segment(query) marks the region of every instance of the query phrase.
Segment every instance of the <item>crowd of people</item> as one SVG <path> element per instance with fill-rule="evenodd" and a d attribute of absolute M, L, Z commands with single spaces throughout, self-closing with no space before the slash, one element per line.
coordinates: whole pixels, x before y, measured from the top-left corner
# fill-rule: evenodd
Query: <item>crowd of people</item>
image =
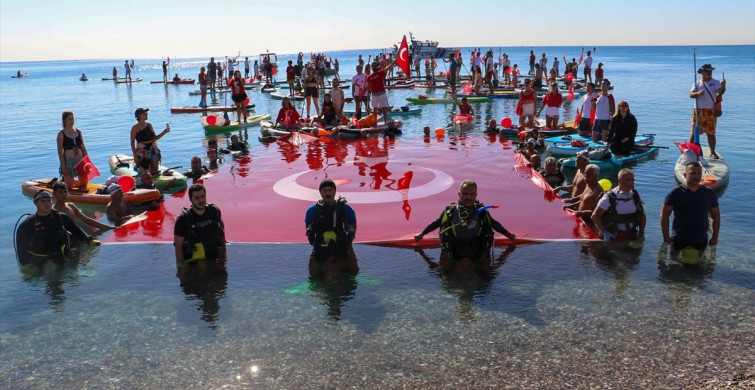
<path fill-rule="evenodd" d="M 112 229 L 133 217 L 130 203 L 124 200 L 123 188 L 117 183 L 110 184 L 106 191 L 111 198 L 105 209 L 110 224 L 105 224 L 86 216 L 67 199 L 69 189 L 88 188 L 88 179 L 75 168 L 88 155 L 82 131 L 76 128 L 73 112 L 62 113 L 62 128 L 56 137 L 61 180 L 51 184 L 51 191 L 38 191 L 33 199 L 37 211 L 21 223 L 16 239 L 19 262 L 26 264 L 42 259 L 66 257 L 75 249 L 74 240 L 95 245 L 100 242 L 76 225 L 76 220 L 102 231 Z M 576 155 L 577 172 L 568 186 L 555 158 L 547 157 L 543 163 L 536 149 L 539 136 L 535 133 L 522 152 L 532 167 L 556 193 L 566 192 L 565 207 L 596 229 L 596 233 L 607 242 L 639 241 L 643 239 L 647 220 L 642 200 L 634 184 L 634 172 L 626 167 L 618 173 L 618 186 L 604 189 L 599 182 L 600 168 L 591 162 L 588 151 Z M 429 233 L 437 229 L 443 251 L 440 267 L 449 271 L 463 261 L 485 268 L 496 231 L 512 241 L 518 238 L 492 217 L 477 197 L 477 183 L 465 179 L 459 187 L 458 200 L 447 206 L 440 216 L 414 237 L 419 242 Z M 690 246 L 699 250 L 717 244 L 720 221 L 717 197 L 713 190 L 701 185 L 703 167 L 698 160 L 685 165 L 686 182 L 670 190 L 663 203 L 660 221 L 664 241 L 679 249 Z M 321 199 L 307 209 L 305 215 L 305 231 L 312 248 L 310 267 L 355 270 L 357 261 L 352 245 L 357 229 L 356 211 L 342 198 L 336 198 L 336 182 L 326 178 L 318 186 Z M 175 259 L 179 263 L 223 258 L 225 254 L 225 227 L 220 209 L 208 201 L 207 190 L 199 180 L 214 168 L 204 166 L 200 157 L 194 156 L 186 176 L 196 181 L 188 190 L 190 206 L 177 217 L 174 228 Z M 586 92 L 580 103 L 581 115 L 577 124 L 579 135 L 607 143 L 614 154 L 627 155 L 633 147 L 638 124 L 626 101 L 618 101 L 618 108 L 610 91 L 611 82 L 596 71 L 595 78 L 601 88 L 596 94 L 592 78 L 592 58 L 589 50 L 583 66 Z M 322 66 L 304 65 L 300 54 L 297 61 L 303 72 L 298 73 L 289 60 L 286 75 L 291 95 L 299 74 L 307 102 L 307 118 L 310 114 L 310 102 L 314 103 L 316 119 L 328 124 L 338 124 L 343 118 L 344 91 L 339 88 L 340 79 L 335 78 L 331 92 L 324 95 L 321 107 L 319 100 L 325 66 L 324 56 L 317 56 L 315 62 Z M 367 112 L 381 113 L 387 125 L 389 104 L 385 88 L 386 80 L 392 73 L 396 61 L 389 55 L 381 55 L 368 65 L 361 59 L 351 80 L 351 90 L 359 119 L 363 103 Z M 136 123 L 131 128 L 130 141 L 134 163 L 139 172 L 142 189 L 155 188 L 152 176 L 158 173 L 161 154 L 156 142 L 170 132 L 170 125 L 158 134 L 148 120 L 149 108 L 138 108 L 135 112 Z M 532 50 L 529 65 L 535 79 L 525 79 L 517 109 L 521 126 L 534 127 L 534 117 L 546 112 L 546 127 L 556 128 L 563 99 L 554 81 L 536 115 L 536 93 L 540 85 L 538 76 L 547 65 L 545 52 L 537 63 Z M 712 158 L 717 158 L 715 151 L 716 101 L 725 91 L 725 83 L 712 79 L 712 66 L 706 63 L 697 71 L 704 76 L 690 91 L 690 98 L 696 99 L 692 128 L 699 126 L 708 137 Z M 246 119 L 244 81 L 249 75 L 271 77 L 269 57 L 260 69 L 255 60 L 253 72 L 248 57 L 244 61 L 244 78 L 230 58 L 224 67 L 212 57 L 206 68 L 201 67 L 199 80 L 204 93 L 223 78 L 223 69 L 228 69 L 228 79 L 239 122 Z M 447 62 L 451 64 L 447 77 L 453 98 L 462 115 L 472 115 L 473 111 L 466 98 L 457 100 L 455 88 L 461 56 L 457 53 L 449 55 Z M 497 74 L 491 51 L 482 57 L 479 51 L 471 58 L 476 74 L 485 67 L 485 81 L 492 86 Z M 301 117 L 286 96 L 274 123 L 293 130 Z M 221 150 L 213 139 L 208 144 L 209 161 L 216 164 Z M 233 135 L 228 151 L 246 151 L 246 145 Z M 500 63 L 506 76 L 516 69 L 504 53 Z M 565 66 L 575 76 L 580 63 L 573 60 Z M 551 73 L 559 74 L 559 62 L 555 57 Z M 126 62 L 127 76 L 131 66 Z"/>

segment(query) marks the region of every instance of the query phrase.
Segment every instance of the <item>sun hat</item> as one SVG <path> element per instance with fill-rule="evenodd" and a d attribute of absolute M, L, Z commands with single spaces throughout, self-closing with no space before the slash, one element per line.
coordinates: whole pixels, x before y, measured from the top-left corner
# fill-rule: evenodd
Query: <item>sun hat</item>
<path fill-rule="evenodd" d="M 698 69 L 697 73 L 699 74 L 705 71 L 712 71 L 716 69 L 715 67 L 712 67 L 712 65 L 708 63 L 705 64 L 704 64 Z"/>

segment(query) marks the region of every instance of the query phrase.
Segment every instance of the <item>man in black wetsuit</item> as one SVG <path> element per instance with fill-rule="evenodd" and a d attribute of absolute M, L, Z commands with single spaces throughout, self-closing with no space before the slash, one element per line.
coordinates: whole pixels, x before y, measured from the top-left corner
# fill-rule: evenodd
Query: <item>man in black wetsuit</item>
<path fill-rule="evenodd" d="M 56 260 L 61 260 L 66 256 L 70 255 L 72 247 L 70 235 L 85 243 L 92 245 L 99 246 L 100 242 L 86 233 L 65 213 L 59 212 L 53 209 L 52 196 L 49 192 L 43 190 L 35 194 L 33 202 L 37 208 L 36 214 L 31 215 L 21 223 L 16 234 L 16 245 L 18 260 L 21 265 L 31 264 L 49 259 Z"/>

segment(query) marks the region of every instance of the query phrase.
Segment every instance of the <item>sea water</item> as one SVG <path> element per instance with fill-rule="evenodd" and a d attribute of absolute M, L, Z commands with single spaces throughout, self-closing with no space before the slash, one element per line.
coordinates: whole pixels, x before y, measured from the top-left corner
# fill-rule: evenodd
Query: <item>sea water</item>
<path fill-rule="evenodd" d="M 495 249 L 496 269 L 492 275 L 442 275 L 437 270 L 439 249 L 418 250 L 356 245 L 360 269 L 356 276 L 312 281 L 307 271 L 309 245 L 230 244 L 227 272 L 194 277 L 176 272 L 171 244 L 109 245 L 94 249 L 84 248 L 80 262 L 63 267 L 50 267 L 35 275 L 23 275 L 15 260 L 12 237 L 18 218 L 35 208 L 19 187 L 24 180 L 57 176 L 56 138 L 63 110 L 73 111 L 89 152 L 102 171 L 108 155 L 129 151 L 129 133 L 137 106 L 150 108 L 150 121 L 158 127 L 170 121 L 172 131 L 161 140 L 165 166 L 188 165 L 191 156 L 204 154 L 206 139 L 195 114 L 170 115 L 170 107 L 198 104 L 199 96 L 188 96 L 197 85 L 151 85 L 149 80 L 161 80 L 161 59 L 137 60 L 131 75 L 145 80 L 131 85 L 102 81 L 115 66 L 123 77 L 123 59 L 0 63 L 0 385 L 6 388 L 444 388 L 588 386 L 630 388 L 657 383 L 676 388 L 695 378 L 724 377 L 752 369 L 755 338 L 755 263 L 752 259 L 755 209 L 749 182 L 755 173 L 755 50 L 753 46 L 698 47 L 696 64 L 711 63 L 719 80 L 724 72 L 728 83 L 717 133 L 718 149 L 731 165 L 731 182 L 719 198 L 722 221 L 718 245 L 705 251 L 701 267 L 685 267 L 670 259 L 660 234 L 659 215 L 664 196 L 674 186 L 673 167 L 679 154 L 672 142 L 688 139 L 693 101 L 687 97 L 696 73 L 691 47 L 597 47 L 593 69 L 602 61 L 616 99 L 628 101 L 642 133 L 655 133 L 657 145 L 668 146 L 656 158 L 635 166 L 636 188 L 642 194 L 648 218 L 644 245 L 634 248 L 564 242 Z M 422 126 L 449 128 L 454 105 L 425 105 L 420 116 L 406 117 L 402 142 L 421 142 Z M 514 116 L 515 100 L 497 100 L 474 106 L 477 124 Z M 325 53 L 339 59 L 342 78 L 353 76 L 358 54 L 374 57 L 379 48 Z M 208 58 L 171 59 L 170 76 L 195 77 Z M 255 113 L 276 113 L 281 102 L 252 91 Z M 533 50 L 555 57 L 579 58 L 580 47 L 540 47 Z M 524 69 L 530 48 L 492 48 L 496 54 L 506 53 Z M 391 104 L 401 105 L 418 90 L 389 90 Z M 561 120 L 573 118 L 578 101 L 564 103 Z M 103 207 L 83 206 L 85 212 L 104 221 Z M 253 127 L 248 138 L 253 152 L 259 145 Z M 10 79 L 18 70 L 31 76 L 25 79 Z M 428 96 L 442 96 L 442 91 L 420 91 Z M 282 67 L 294 54 L 278 57 Z M 77 80 L 85 72 L 91 81 Z M 614 182 L 616 173 L 603 173 Z M 467 63 L 469 48 L 461 50 Z"/>

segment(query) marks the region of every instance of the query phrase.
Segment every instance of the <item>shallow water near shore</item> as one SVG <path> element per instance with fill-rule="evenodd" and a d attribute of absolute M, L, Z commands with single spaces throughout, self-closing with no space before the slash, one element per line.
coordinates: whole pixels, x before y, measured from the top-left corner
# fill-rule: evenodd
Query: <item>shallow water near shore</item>
<path fill-rule="evenodd" d="M 465 274 L 443 275 L 436 268 L 440 251 L 356 245 L 359 273 L 313 279 L 308 272 L 308 244 L 230 244 L 226 273 L 211 269 L 178 272 L 170 244 L 118 244 L 82 249 L 80 261 L 27 276 L 16 265 L 11 237 L 17 218 L 34 207 L 19 189 L 22 180 L 56 175 L 54 138 L 63 109 L 73 110 L 89 151 L 102 171 L 108 155 L 126 150 L 135 107 L 149 107 L 151 123 L 171 122 L 172 131 L 161 142 L 167 166 L 186 164 L 192 155 L 202 154 L 207 141 L 195 115 L 170 115 L 169 107 L 196 104 L 199 98 L 187 94 L 197 87 L 152 85 L 145 82 L 160 79 L 159 60 L 138 61 L 134 75 L 146 80 L 130 87 L 100 80 L 123 61 L 84 61 L 0 64 L 0 224 L 2 245 L 0 267 L 0 387 L 17 389 L 102 388 L 564 388 L 679 388 L 698 379 L 730 379 L 755 367 L 755 263 L 752 259 L 754 204 L 746 180 L 755 174 L 755 135 L 748 130 L 755 121 L 755 51 L 752 46 L 698 47 L 697 66 L 709 62 L 727 75 L 728 87 L 719 124 L 719 149 L 732 167 L 731 183 L 721 196 L 722 227 L 718 246 L 706 249 L 698 266 L 683 266 L 661 241 L 658 217 L 663 197 L 674 184 L 673 169 L 678 152 L 672 145 L 688 136 L 691 100 L 686 96 L 694 79 L 690 47 L 599 47 L 594 58 L 604 63 L 616 97 L 629 102 L 643 132 L 656 133 L 656 144 L 668 146 L 656 158 L 635 166 L 636 182 L 649 216 L 645 243 L 632 248 L 593 243 L 555 242 L 494 249 L 495 271 L 490 275 Z M 405 117 L 403 141 L 421 141 L 421 126 L 448 128 L 454 107 L 430 104 L 418 117 Z M 513 115 L 515 101 L 500 100 L 488 105 L 473 105 L 479 122 Z M 181 77 L 196 77 L 197 68 L 208 59 L 173 59 Z M 250 95 L 258 113 L 274 113 L 281 103 L 255 92 Z M 329 53 L 341 60 L 341 69 L 352 69 L 358 55 L 377 51 L 366 50 Z M 394 104 L 418 93 L 440 96 L 442 92 L 393 90 L 388 95 Z M 551 57 L 578 54 L 580 48 L 542 48 Z M 84 211 L 103 220 L 103 208 L 86 206 Z M 250 128 L 246 135 L 254 152 L 258 128 Z M 572 119 L 576 103 L 564 105 L 562 117 Z M 480 194 L 481 201 L 506 203 L 491 194 Z M 19 69 L 32 75 L 29 79 L 9 79 Z M 523 64 L 528 49 L 510 51 Z M 75 80 L 84 71 L 93 79 L 85 83 Z M 615 173 L 602 174 L 615 182 Z M 291 234 L 304 234 L 294 225 Z"/>

